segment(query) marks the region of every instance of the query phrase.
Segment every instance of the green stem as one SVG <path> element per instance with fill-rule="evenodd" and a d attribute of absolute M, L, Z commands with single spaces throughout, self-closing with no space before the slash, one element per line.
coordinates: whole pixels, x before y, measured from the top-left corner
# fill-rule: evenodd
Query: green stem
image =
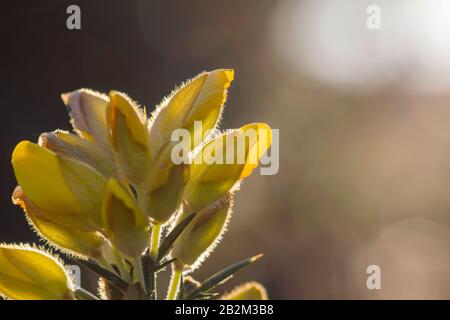
<path fill-rule="evenodd" d="M 161 226 L 157 224 L 153 225 L 151 237 L 150 242 L 150 254 L 151 258 L 155 261 L 158 254 L 159 241 Z M 148 289 L 145 285 L 145 280 L 144 276 L 142 276 L 144 280 L 143 284 L 145 288 L 149 290 L 150 298 L 156 300 L 157 295 L 156 284 L 156 275 L 153 271 L 148 275 L 149 277 Z M 145 215 L 147 210 L 146 201 L 146 195 L 140 187 L 136 186 L 135 188 L 137 197 L 137 201 L 139 206 Z"/>
<path fill-rule="evenodd" d="M 156 273 L 153 271 L 152 270 L 149 274 L 149 293 L 150 295 L 149 299 L 152 300 L 157 300 L 157 291 L 155 286 L 156 282 Z"/>
<path fill-rule="evenodd" d="M 155 263 L 157 260 L 159 252 L 159 245 L 161 233 L 161 224 L 154 224 L 152 229 L 151 238 L 150 255 Z"/>
<path fill-rule="evenodd" d="M 150 242 L 150 256 L 152 259 L 154 264 L 156 265 L 158 261 L 157 262 L 159 251 L 159 245 L 161 233 L 161 224 L 154 224 L 152 230 Z M 152 272 L 150 276 L 151 278 L 151 282 L 153 289 L 153 297 L 156 301 L 157 297 L 157 279 L 156 272 Z"/>
<path fill-rule="evenodd" d="M 178 290 L 179 290 L 182 273 L 182 271 L 174 269 L 173 270 L 172 276 L 171 280 L 167 296 L 167 300 L 176 300 L 177 298 Z"/>
<path fill-rule="evenodd" d="M 159 246 L 162 228 L 161 224 L 155 223 L 152 227 L 150 242 L 150 248 L 149 252 L 151 257 L 153 261 L 154 266 L 157 262 L 159 251 Z M 156 277 L 156 272 L 152 271 L 149 276 L 150 277 L 149 282 L 150 295 L 152 299 L 157 299 Z M 140 187 L 136 187 L 137 200 L 140 207 L 143 212 L 146 213 L 146 195 Z"/>

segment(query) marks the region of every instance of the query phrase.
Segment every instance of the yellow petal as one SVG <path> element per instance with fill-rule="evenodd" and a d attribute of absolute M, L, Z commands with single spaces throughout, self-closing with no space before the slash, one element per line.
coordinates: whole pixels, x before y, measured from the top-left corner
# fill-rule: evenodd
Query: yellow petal
<path fill-rule="evenodd" d="M 143 214 L 130 194 L 114 179 L 110 179 L 108 182 L 103 205 L 102 214 L 105 231 L 113 246 L 125 255 L 131 257 L 135 257 L 141 255 L 146 248 L 149 241 L 149 221 Z"/>
<path fill-rule="evenodd" d="M 232 208 L 232 198 L 230 194 L 209 207 L 197 213 L 190 225 L 185 229 L 180 237 L 176 242 L 171 255 L 176 258 L 175 264 L 177 269 L 185 270 L 187 269 L 191 270 L 197 268 L 201 263 L 212 251 L 220 240 L 225 230 L 231 216 Z"/>
<path fill-rule="evenodd" d="M 101 220 L 101 209 L 104 192 L 107 180 L 97 171 L 88 165 L 73 159 L 62 157 L 58 157 L 61 170 L 66 181 L 82 207 L 81 215 L 99 229 L 102 225 Z M 28 195 L 27 191 L 24 188 L 24 192 Z"/>
<path fill-rule="evenodd" d="M 183 164 L 175 165 L 171 159 L 171 149 L 169 144 L 158 155 L 158 156 L 152 164 L 152 168 L 148 177 L 143 184 L 141 189 L 142 193 L 145 197 L 145 214 L 151 218 L 155 223 L 163 223 L 167 222 L 179 207 L 181 203 L 184 187 L 189 177 L 189 167 Z"/>
<path fill-rule="evenodd" d="M 47 210 L 76 213 L 81 211 L 81 206 L 67 183 L 61 169 L 58 158 L 56 154 L 37 145 L 28 141 L 22 141 L 16 147 L 12 156 L 12 162 L 16 178 L 18 182 L 29 198 L 41 208 Z"/>
<path fill-rule="evenodd" d="M 202 73 L 179 89 L 174 92 L 170 98 L 166 99 L 153 115 L 149 136 L 150 157 L 153 163 L 148 169 L 148 177 L 144 180 L 142 188 L 147 198 L 146 214 L 158 223 L 163 223 L 169 220 L 181 203 L 183 189 L 187 180 L 185 176 L 188 171 L 180 166 L 175 166 L 170 156 L 175 143 L 171 141 L 172 132 L 179 128 L 187 128 L 192 134 L 191 150 L 203 141 L 203 132 L 215 127 L 220 117 L 226 97 L 227 90 L 233 78 L 233 70 L 217 70 L 210 72 Z M 203 130 L 194 132 L 194 121 L 201 121 Z"/>
<path fill-rule="evenodd" d="M 114 161 L 111 154 L 102 149 L 95 144 L 78 136 L 63 131 L 57 130 L 57 131 L 41 134 L 39 141 L 39 145 L 51 150 L 59 155 L 71 158 L 86 163 L 98 171 L 106 177 L 111 177 L 116 174 L 114 165 Z"/>
<path fill-rule="evenodd" d="M 110 97 L 111 117 L 114 118 L 117 113 L 121 114 L 124 118 L 125 123 L 127 127 L 131 132 L 132 137 L 134 141 L 140 144 L 145 147 L 147 147 L 148 141 L 148 137 L 146 125 L 146 121 L 145 114 L 142 114 L 142 112 L 131 99 L 124 94 L 116 91 L 111 91 L 109 95 Z M 113 135 L 112 137 L 114 142 L 116 143 L 116 139 L 117 137 Z M 114 131 L 114 121 L 112 121 L 112 128 Z"/>
<path fill-rule="evenodd" d="M 108 124 L 111 142 L 114 148 L 116 158 L 125 174 L 132 183 L 136 185 L 140 184 L 146 177 L 148 173 L 150 165 L 150 157 L 148 149 L 148 137 L 145 116 L 139 111 L 137 106 L 127 97 L 120 93 L 114 91 L 110 93 L 110 102 L 107 109 L 108 118 Z"/>
<path fill-rule="evenodd" d="M 268 296 L 266 290 L 262 285 L 257 282 L 250 282 L 235 288 L 234 290 L 220 298 L 222 300 L 267 300 Z"/>
<path fill-rule="evenodd" d="M 256 132 L 256 139 L 250 137 L 248 149 L 246 151 L 246 161 L 245 166 L 241 174 L 240 179 L 243 179 L 249 176 L 252 172 L 258 165 L 259 159 L 266 153 L 272 142 L 272 138 L 271 129 L 267 124 L 263 123 L 256 123 L 243 126 L 239 129 L 243 135 L 250 131 Z"/>
<path fill-rule="evenodd" d="M 40 208 L 45 211 L 62 212 L 69 214 L 76 214 L 82 216 L 87 222 L 97 227 L 101 227 L 101 220 L 100 216 L 103 193 L 106 182 L 105 178 L 94 169 L 86 164 L 79 161 L 58 155 L 51 151 L 36 144 L 27 141 L 23 141 L 17 145 L 13 153 L 12 160 L 13 166 L 17 180 L 27 197 Z"/>
<path fill-rule="evenodd" d="M 109 150 L 109 144 L 106 120 L 106 107 L 108 103 L 108 98 L 106 95 L 87 89 L 81 89 L 61 95 L 64 104 L 68 107 L 71 118 L 72 125 L 79 135 L 86 139 L 94 141 L 106 150 Z"/>
<path fill-rule="evenodd" d="M 224 103 L 226 102 L 227 90 L 234 77 L 234 70 L 221 69 L 210 72 L 206 72 L 201 74 L 189 81 L 179 89 L 174 91 L 170 97 L 166 99 L 153 115 L 153 119 L 150 131 L 150 145 L 153 157 L 157 154 L 161 148 L 171 140 L 171 135 L 174 129 L 185 128 L 189 130 L 194 138 L 192 148 L 193 149 L 198 145 L 194 142 L 202 142 L 205 131 L 215 127 L 221 115 Z M 194 121 L 201 121 L 203 132 L 195 132 L 198 137 L 194 137 Z"/>
<path fill-rule="evenodd" d="M 11 299 L 20 300 L 53 300 L 72 299 L 69 280 L 64 268 L 58 260 L 45 252 L 29 247 L 0 245 L 0 292 Z"/>
<path fill-rule="evenodd" d="M 183 189 L 187 180 L 187 175 L 186 173 L 188 168 L 184 165 L 175 165 L 170 167 L 169 175 L 166 183 L 159 187 L 148 192 L 147 197 L 146 214 L 158 223 L 163 223 L 167 222 L 180 206 L 183 194 Z"/>
<path fill-rule="evenodd" d="M 237 130 L 227 132 L 206 143 L 194 159 L 190 169 L 190 177 L 184 192 L 184 197 L 195 212 L 216 201 L 221 198 L 232 189 L 241 180 L 250 175 L 253 170 L 257 167 L 260 157 L 267 151 L 271 143 L 271 133 L 270 128 L 266 124 L 258 123 L 244 126 Z"/>
<path fill-rule="evenodd" d="M 14 192 L 12 197 L 14 204 L 21 206 L 25 213 L 30 224 L 38 234 L 50 244 L 59 249 L 72 255 L 83 258 L 89 257 L 96 258 L 100 255 L 102 246 L 106 245 L 104 238 L 97 231 L 88 231 L 91 225 L 87 225 L 85 220 L 76 215 L 63 212 L 44 211 L 26 197 L 21 188 L 17 187 Z"/>

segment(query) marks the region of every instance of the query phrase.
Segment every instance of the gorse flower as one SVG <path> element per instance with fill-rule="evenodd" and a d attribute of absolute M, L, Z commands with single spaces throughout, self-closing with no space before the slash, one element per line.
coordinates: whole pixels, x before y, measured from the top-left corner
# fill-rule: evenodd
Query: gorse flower
<path fill-rule="evenodd" d="M 22 141 L 16 147 L 12 156 L 12 164 L 18 184 L 12 195 L 13 203 L 21 206 L 31 226 L 48 245 L 79 261 L 100 276 L 99 297 L 106 299 L 158 299 L 156 288 L 157 273 L 172 265 L 173 275 L 168 290 L 167 299 L 209 299 L 221 296 L 211 291 L 237 271 L 256 260 L 259 256 L 239 261 L 201 283 L 184 276 L 197 268 L 219 242 L 231 217 L 234 194 L 242 180 L 249 176 L 271 144 L 271 129 L 264 123 L 255 123 L 221 133 L 213 132 L 220 120 L 227 96 L 227 91 L 234 76 L 233 70 L 217 70 L 202 73 L 177 89 L 157 107 L 149 118 L 145 110 L 123 93 L 112 90 L 107 96 L 84 88 L 61 96 L 67 106 L 74 132 L 56 131 L 41 134 L 37 143 Z M 99 299 L 95 295 L 73 285 L 61 262 L 47 251 L 24 246 L 0 245 L 0 293 L 11 299 Z M 190 134 L 188 163 L 179 163 L 173 160 L 174 148 L 177 144 L 173 139 L 173 131 L 184 128 Z M 248 298 L 265 299 L 267 295 L 261 286 L 252 283 L 221 298 Z M 166 236 L 160 242 L 164 229 Z"/>
<path fill-rule="evenodd" d="M 71 283 L 61 263 L 51 255 L 44 251 L 35 248 L 24 246 L 12 246 L 0 245 L 0 264 L 1 268 L 0 277 L 0 292 L 10 299 L 46 299 L 50 300 L 69 299 L 73 299 L 71 291 Z"/>

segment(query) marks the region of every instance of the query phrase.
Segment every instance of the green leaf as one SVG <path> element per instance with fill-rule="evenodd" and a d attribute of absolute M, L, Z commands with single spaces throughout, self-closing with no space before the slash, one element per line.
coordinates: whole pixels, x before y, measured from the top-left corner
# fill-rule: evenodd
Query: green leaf
<path fill-rule="evenodd" d="M 155 272 L 159 272 L 160 271 L 177 260 L 177 258 L 173 258 L 171 259 L 165 260 L 163 261 L 158 265 L 153 268 L 154 273 Z"/>
<path fill-rule="evenodd" d="M 144 274 L 144 278 L 145 286 L 147 294 L 146 299 L 150 300 L 154 300 L 156 295 L 155 288 L 155 277 L 156 273 L 160 271 L 166 267 L 174 262 L 177 258 L 167 259 L 169 260 L 164 259 L 158 264 L 156 266 L 148 251 L 142 257 L 142 261 Z"/>
<path fill-rule="evenodd" d="M 167 255 L 172 248 L 175 242 L 181 234 L 190 223 L 194 217 L 195 217 L 196 213 L 192 213 L 181 221 L 168 235 L 165 239 L 161 245 L 159 249 L 159 253 L 157 261 L 159 261 Z"/>
<path fill-rule="evenodd" d="M 96 273 L 107 281 L 111 283 L 113 285 L 122 290 L 126 290 L 129 286 L 130 285 L 118 276 L 111 272 L 101 267 L 95 263 L 89 261 L 83 260 L 77 260 L 77 262 Z"/>
<path fill-rule="evenodd" d="M 146 252 L 142 257 L 142 261 L 144 277 L 144 281 L 146 292 L 150 293 L 149 294 L 149 298 L 150 300 L 154 293 L 154 278 L 155 274 L 154 269 L 155 268 L 153 259 L 151 257 L 149 252 Z"/>
<path fill-rule="evenodd" d="M 196 289 L 187 296 L 185 300 L 192 300 L 198 297 L 202 296 L 209 291 L 219 285 L 222 284 L 230 278 L 237 272 L 262 257 L 262 254 L 260 254 L 255 256 L 242 260 L 218 272 L 210 277 L 202 283 L 200 287 Z"/>

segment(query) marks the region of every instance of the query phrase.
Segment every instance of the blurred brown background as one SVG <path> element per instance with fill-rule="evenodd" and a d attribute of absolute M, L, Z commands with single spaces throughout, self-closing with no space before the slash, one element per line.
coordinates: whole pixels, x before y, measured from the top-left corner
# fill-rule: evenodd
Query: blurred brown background
<path fill-rule="evenodd" d="M 369 30 L 366 26 L 368 1 L 311 0 L 181 1 L 16 1 L 2 5 L 0 24 L 1 43 L 1 139 L 0 242 L 37 242 L 20 209 L 11 205 L 10 194 L 16 185 L 9 159 L 13 148 L 22 139 L 36 140 L 40 133 L 58 128 L 70 130 L 67 113 L 59 97 L 60 93 L 84 87 L 106 92 L 111 89 L 121 90 L 151 109 L 178 84 L 204 70 L 228 67 L 236 70 L 221 128 L 237 127 L 249 122 L 260 121 L 280 129 L 280 171 L 274 176 L 254 175 L 246 181 L 237 195 L 234 216 L 222 243 L 194 275 L 200 280 L 234 261 L 261 252 L 266 254 L 261 261 L 239 274 L 227 284 L 226 289 L 250 279 L 263 282 L 273 299 L 371 299 L 450 298 L 450 3 L 445 1 L 376 1 L 381 10 L 381 30 Z M 69 31 L 66 27 L 66 8 L 70 3 L 81 6 L 81 31 Z M 380 265 L 382 274 L 382 290 L 368 290 L 366 268 L 373 264 Z"/>

